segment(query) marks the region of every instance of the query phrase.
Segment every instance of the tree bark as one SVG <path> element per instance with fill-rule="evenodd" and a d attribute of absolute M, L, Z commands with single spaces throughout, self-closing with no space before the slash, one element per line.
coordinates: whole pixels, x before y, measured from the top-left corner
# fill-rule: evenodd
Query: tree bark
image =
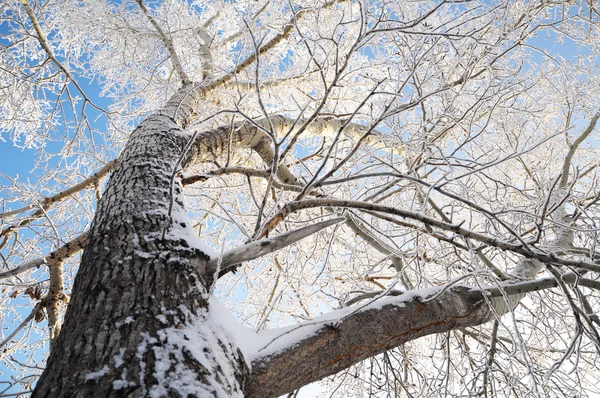
<path fill-rule="evenodd" d="M 100 202 L 90 232 L 61 333 L 52 349 L 46 368 L 33 393 L 33 397 L 176 397 L 183 396 L 218 397 L 275 397 L 342 370 L 362 360 L 422 336 L 486 322 L 514 307 L 523 295 L 512 295 L 508 303 L 499 298 L 486 300 L 481 292 L 455 287 L 427 300 L 414 296 L 399 297 L 359 310 L 349 310 L 339 317 L 334 313 L 328 322 L 314 321 L 308 330 L 303 326 L 294 331 L 281 331 L 283 338 L 263 351 L 253 361 L 251 375 L 243 356 L 219 321 L 221 306 L 209 311 L 210 277 L 210 258 L 195 238 L 185 211 L 180 180 L 181 171 L 187 164 L 209 160 L 226 153 L 231 145 L 253 149 L 267 163 L 273 159 L 269 138 L 255 126 L 241 126 L 234 131 L 223 128 L 200 134 L 187 135 L 183 132 L 200 100 L 194 87 L 186 86 L 158 113 L 148 118 L 132 133 Z M 296 182 L 293 175 L 282 166 L 277 175 L 283 183 Z M 523 264 L 532 279 L 540 267 Z"/>
<path fill-rule="evenodd" d="M 351 307 L 303 324 L 283 330 L 252 362 L 252 371 L 250 381 L 245 391 L 247 398 L 265 398 L 276 397 L 341 371 L 363 360 L 424 336 L 482 324 L 494 319 L 496 315 L 502 315 L 518 303 L 521 296 L 514 296 L 506 303 L 503 297 L 485 298 L 483 291 L 459 286 L 441 292 L 441 288 L 433 291 L 416 291 L 392 298 L 386 298 L 363 307 Z"/>
<path fill-rule="evenodd" d="M 202 326 L 195 337 L 187 335 L 191 323 L 206 320 L 210 281 L 203 277 L 206 261 L 210 258 L 197 247 L 190 247 L 180 185 L 174 176 L 180 167 L 179 163 L 188 139 L 171 117 L 158 114 L 148 118 L 133 132 L 99 204 L 73 288 L 71 303 L 67 311 L 63 328 L 51 353 L 46 370 L 37 384 L 33 397 L 185 396 L 189 393 L 218 397 L 241 396 L 247 371 L 241 353 L 228 341 L 225 333 L 214 325 Z M 180 342 L 187 339 L 213 341 L 217 344 L 204 344 L 200 356 Z M 226 358 L 230 366 L 224 369 L 218 358 Z"/>

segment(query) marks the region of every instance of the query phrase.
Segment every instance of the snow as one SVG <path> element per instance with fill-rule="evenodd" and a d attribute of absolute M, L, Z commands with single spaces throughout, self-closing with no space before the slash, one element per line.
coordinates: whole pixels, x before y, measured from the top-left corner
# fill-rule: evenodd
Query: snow
<path fill-rule="evenodd" d="M 172 223 L 166 236 L 167 237 L 174 240 L 182 240 L 186 241 L 189 247 L 198 249 L 211 258 L 217 257 L 217 252 L 197 237 L 196 232 L 193 227 L 193 224 L 183 206 L 184 200 L 183 190 L 181 188 L 179 193 L 174 195 L 171 213 Z"/>
<path fill-rule="evenodd" d="M 113 357 L 113 360 L 115 364 L 115 368 L 117 368 L 121 367 L 124 363 L 123 357 L 125 350 L 126 349 L 122 348 L 119 351 L 119 353 Z"/>
<path fill-rule="evenodd" d="M 113 382 L 113 389 L 116 390 L 124 389 L 130 387 L 134 387 L 135 385 L 135 383 L 126 381 L 127 380 L 116 380 L 114 381 Z"/>
<path fill-rule="evenodd" d="M 235 386 L 231 391 L 228 387 L 237 384 L 237 350 L 241 351 L 249 369 L 253 360 L 275 354 L 312 336 L 327 325 L 335 325 L 354 313 L 380 308 L 386 305 L 395 305 L 398 309 L 417 297 L 424 298 L 434 296 L 442 291 L 441 286 L 432 288 L 409 292 L 397 297 L 386 296 L 367 301 L 363 304 L 334 311 L 300 324 L 276 329 L 257 332 L 240 324 L 229 310 L 215 296 L 210 296 L 208 310 L 194 317 L 189 313 L 191 321 L 186 326 L 166 328 L 158 332 L 157 338 L 144 335 L 137 353 L 143 375 L 145 366 L 142 360 L 146 351 L 152 350 L 156 359 L 153 377 L 158 383 L 147 389 L 142 380 L 142 395 L 156 398 L 166 396 L 169 390 L 176 390 L 183 396 L 191 396 L 242 397 L 241 392 L 237 394 Z M 204 368 L 202 381 L 198 380 L 198 368 L 189 365 L 190 355 Z M 123 378 L 112 383 L 115 389 L 127 387 Z M 122 366 L 121 351 L 114 359 L 116 367 Z M 101 371 L 95 374 L 101 375 Z"/>
<path fill-rule="evenodd" d="M 156 317 L 160 322 L 164 324 L 168 324 L 168 322 L 166 316 L 162 314 L 157 315 Z"/>
<path fill-rule="evenodd" d="M 272 355 L 293 346 L 310 337 L 326 326 L 335 325 L 355 313 L 380 308 L 386 305 L 393 305 L 400 308 L 417 297 L 424 298 L 433 297 L 443 291 L 441 286 L 410 292 L 395 297 L 386 296 L 366 301 L 362 304 L 333 311 L 300 324 L 271 330 L 256 331 L 245 327 L 237 321 L 233 314 L 214 296 L 210 296 L 208 308 L 204 313 L 194 316 L 188 312 L 191 321 L 187 325 L 163 329 L 153 336 L 142 334 L 142 341 L 138 346 L 136 355 L 140 364 L 140 383 L 142 390 L 142 395 L 155 398 L 166 396 L 169 391 L 176 390 L 183 396 L 206 396 L 242 398 L 236 378 L 238 371 L 238 348 L 243 355 L 248 367 L 258 358 Z M 113 388 L 117 391 L 137 384 L 127 380 L 127 370 L 123 358 L 125 350 L 121 349 L 113 358 L 115 369 L 122 368 L 121 377 L 113 382 Z M 153 352 L 155 359 L 153 375 L 157 383 L 151 387 L 145 385 L 143 375 L 147 366 L 142 360 L 148 351 Z M 108 373 L 109 367 L 105 366 L 98 371 L 89 373 L 85 378 L 86 381 L 96 381 Z M 198 378 L 198 369 L 196 365 L 190 365 L 190 357 L 194 358 L 200 366 L 204 368 L 202 380 Z M 133 318 L 127 317 L 116 326 L 133 322 Z M 164 314 L 156 316 L 161 322 L 168 323 Z"/>
<path fill-rule="evenodd" d="M 127 316 L 123 321 L 117 322 L 115 323 L 115 327 L 118 328 L 126 324 L 129 324 L 135 321 L 134 320 L 131 316 Z"/>
<path fill-rule="evenodd" d="M 137 257 L 145 259 L 153 259 L 155 256 L 153 254 L 138 250 L 135 250 L 134 252 Z"/>
<path fill-rule="evenodd" d="M 334 326 L 349 316 L 355 313 L 381 308 L 387 305 L 393 305 L 399 308 L 405 307 L 405 303 L 413 301 L 417 298 L 421 299 L 430 298 L 440 293 L 443 287 L 431 287 L 415 291 L 411 291 L 399 296 L 385 296 L 372 299 L 361 304 L 333 311 L 299 324 L 270 330 L 262 330 L 258 332 L 245 328 L 245 332 L 240 330 L 241 325 L 238 324 L 237 341 L 251 341 L 252 343 L 243 343 L 243 352 L 248 362 L 263 357 L 273 355 L 295 345 L 312 336 L 325 326 Z"/>
<path fill-rule="evenodd" d="M 135 383 L 133 382 L 128 382 L 127 379 L 127 370 L 128 369 L 124 368 L 121 374 L 121 379 L 113 381 L 112 385 L 114 390 L 118 390 L 123 389 L 130 387 L 135 387 Z"/>
<path fill-rule="evenodd" d="M 255 359 L 275 354 L 308 338 L 327 325 L 334 325 L 340 322 L 346 317 L 358 312 L 381 308 L 386 305 L 394 305 L 399 308 L 404 307 L 405 303 L 420 298 L 432 297 L 441 291 L 442 287 L 432 287 L 416 291 L 412 291 L 396 297 L 387 296 L 365 302 L 365 304 L 344 308 L 316 317 L 309 321 L 295 325 L 274 329 L 257 331 L 245 327 L 238 322 L 233 315 L 217 298 L 211 296 L 209 300 L 209 323 L 213 323 L 223 329 L 233 343 L 240 348 L 248 365 Z"/>
<path fill-rule="evenodd" d="M 106 365 L 98 371 L 88 373 L 85 377 L 86 382 L 89 381 L 96 381 L 107 374 L 109 370 L 108 366 Z"/>
<path fill-rule="evenodd" d="M 227 308 L 214 296 L 210 296 L 209 301 L 209 308 L 208 321 L 220 326 L 227 334 L 230 340 L 237 346 L 243 354 L 249 368 L 250 364 L 249 358 L 253 358 L 260 347 L 259 343 L 263 342 L 260 337 L 253 329 L 243 326 Z"/>
<path fill-rule="evenodd" d="M 151 348 L 156 358 L 154 376 L 158 383 L 148 391 L 148 396 L 157 398 L 166 396 L 169 389 L 173 389 L 183 396 L 198 396 L 235 397 L 242 398 L 241 391 L 238 395 L 223 388 L 223 384 L 234 385 L 237 381 L 235 375 L 237 370 L 235 366 L 235 344 L 231 345 L 227 344 L 230 338 L 229 333 L 224 330 L 221 324 L 213 322 L 216 318 L 206 313 L 199 316 L 196 320 L 186 327 L 180 329 L 176 328 L 167 328 L 158 333 L 161 344 Z M 188 356 L 192 356 L 205 370 L 205 381 L 198 381 L 197 369 L 186 366 Z M 148 347 L 139 347 L 145 351 Z M 209 313 L 216 309 L 210 308 Z"/>

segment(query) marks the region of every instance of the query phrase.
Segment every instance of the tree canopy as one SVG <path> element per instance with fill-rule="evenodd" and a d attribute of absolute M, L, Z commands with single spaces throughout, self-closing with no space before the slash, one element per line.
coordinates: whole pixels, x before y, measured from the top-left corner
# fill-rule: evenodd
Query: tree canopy
<path fill-rule="evenodd" d="M 591 0 L 539 1 L 488 0 L 456 1 L 318 0 L 278 1 L 10 0 L 0 5 L 0 138 L 34 160 L 29 176 L 0 173 L 0 371 L 0 396 L 30 393 L 59 337 L 89 232 L 99 225 L 95 210 L 111 208 L 112 198 L 103 200 L 111 173 L 137 156 L 136 167 L 163 168 L 161 157 L 126 146 L 143 127 L 170 132 L 169 141 L 180 147 L 164 178 L 168 228 L 161 233 L 198 252 L 205 306 L 232 311 L 236 321 L 206 316 L 234 334 L 252 379 L 242 388 L 247 396 L 278 396 L 323 378 L 321 387 L 332 396 L 557 396 L 592 396 L 599 393 L 600 262 L 596 249 L 600 232 L 598 122 L 600 115 L 600 14 Z M 130 192 L 120 195 L 148 203 L 155 199 L 133 183 Z M 136 239 L 129 244 L 140 259 L 153 253 Z M 116 211 L 125 219 L 132 213 L 125 200 Z M 92 383 L 107 373 L 87 373 Z"/>

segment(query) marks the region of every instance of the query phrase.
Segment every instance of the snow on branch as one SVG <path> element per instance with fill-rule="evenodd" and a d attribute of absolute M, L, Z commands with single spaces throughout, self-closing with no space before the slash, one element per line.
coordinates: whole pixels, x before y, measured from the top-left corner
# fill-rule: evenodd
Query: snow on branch
<path fill-rule="evenodd" d="M 252 375 L 250 383 L 246 390 L 246 397 L 275 397 L 341 371 L 354 364 L 420 337 L 483 324 L 509 312 L 519 303 L 510 296 L 521 296 L 525 293 L 557 287 L 558 283 L 553 277 L 518 283 L 504 283 L 495 287 L 479 288 L 459 285 L 429 288 L 381 298 L 357 309 L 353 307 L 340 309 L 297 325 L 258 333 L 258 339 L 267 341 L 252 359 Z M 565 283 L 600 289 L 600 282 L 582 278 L 572 273 L 562 276 Z"/>
<path fill-rule="evenodd" d="M 210 275 L 217 273 L 224 273 L 239 264 L 248 261 L 258 258 L 291 245 L 328 227 L 346 220 L 344 217 L 339 217 L 317 223 L 292 231 L 281 234 L 274 237 L 261 239 L 232 249 L 224 253 L 220 257 L 211 259 L 207 264 L 207 273 Z"/>
<path fill-rule="evenodd" d="M 72 256 L 84 248 L 88 237 L 88 232 L 84 232 L 84 233 L 52 252 L 43 257 L 32 260 L 22 264 L 10 270 L 0 273 L 0 280 L 8 278 L 22 273 L 33 268 L 38 267 L 45 264 L 50 265 L 54 265 L 59 263 Z"/>
<path fill-rule="evenodd" d="M 30 204 L 17 209 L 0 213 L 0 219 L 5 218 L 40 207 L 44 210 L 48 210 L 52 205 L 70 197 L 76 193 L 93 186 L 109 173 L 113 171 L 118 161 L 115 159 L 106 164 L 106 165 L 83 181 L 51 196 L 46 197 L 34 204 Z M 34 219 L 40 217 L 44 214 L 44 211 L 38 210 L 30 216 L 27 220 Z"/>

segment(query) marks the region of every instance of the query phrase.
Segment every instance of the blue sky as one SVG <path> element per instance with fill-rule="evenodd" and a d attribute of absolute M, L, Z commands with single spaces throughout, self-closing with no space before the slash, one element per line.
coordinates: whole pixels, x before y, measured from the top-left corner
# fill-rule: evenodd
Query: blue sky
<path fill-rule="evenodd" d="M 34 182 L 37 178 L 36 175 L 31 173 L 38 155 L 38 149 L 27 148 L 23 149 L 16 146 L 5 133 L 0 131 L 0 151 L 0 173 L 11 178 L 18 176 L 19 180 L 29 179 Z M 540 34 L 529 41 L 530 44 L 539 48 L 543 48 L 553 54 L 560 54 L 568 59 L 573 59 L 573 55 L 577 53 L 578 50 L 575 44 L 567 39 L 561 44 L 554 44 L 555 35 Z M 107 105 L 109 101 L 98 96 L 100 90 L 97 86 L 85 84 L 85 81 L 81 81 L 86 89 L 86 94 L 90 95 L 98 104 Z M 309 397 L 314 395 L 320 388 L 313 386 L 309 386 L 304 388 L 299 396 Z M 6 23 L 0 23 L 0 43 L 4 34 L 6 34 L 7 27 Z M 3 365 L 0 361 L 0 373 L 3 373 L 0 380 L 12 374 L 1 368 Z M 0 175 L 0 184 L 4 185 L 10 182 Z M 5 192 L 0 189 L 0 201 L 6 199 Z M 49 143 L 47 149 L 52 152 L 53 146 L 58 144 Z M 99 121 L 94 127 L 101 129 L 103 121 Z M 540 59 L 542 55 L 533 55 L 536 60 Z M 23 309 L 22 312 L 27 313 L 28 309 Z M 14 325 L 9 325 L 10 330 Z"/>

